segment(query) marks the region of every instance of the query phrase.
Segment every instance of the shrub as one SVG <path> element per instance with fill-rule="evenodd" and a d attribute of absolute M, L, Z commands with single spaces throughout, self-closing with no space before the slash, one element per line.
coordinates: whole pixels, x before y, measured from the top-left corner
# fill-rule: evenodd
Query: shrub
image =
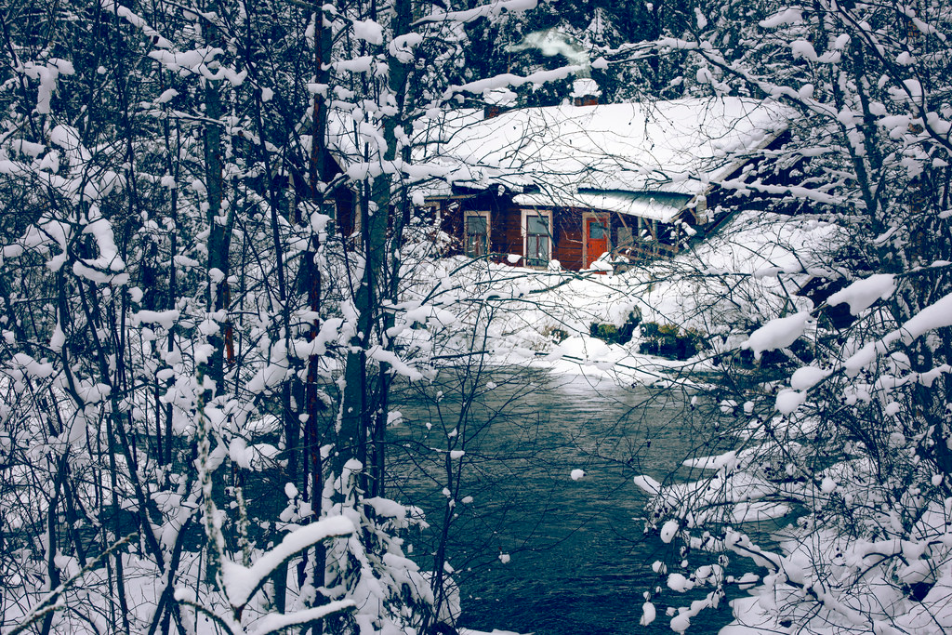
<path fill-rule="evenodd" d="M 552 341 L 556 344 L 560 344 L 568 338 L 570 334 L 565 330 L 560 328 L 549 326 L 547 326 L 542 329 L 541 334 L 544 337 Z"/>
<path fill-rule="evenodd" d="M 611 323 L 592 323 L 590 326 L 590 336 L 600 339 L 610 344 L 626 344 L 631 340 L 635 329 L 641 321 L 641 314 L 637 309 L 633 309 L 629 314 L 621 328 Z"/>
<path fill-rule="evenodd" d="M 686 360 L 708 347 L 703 334 L 694 328 L 683 330 L 676 325 L 670 324 L 660 324 L 653 322 L 647 322 L 641 325 L 641 333 L 643 340 L 639 345 L 639 352 L 677 360 Z"/>

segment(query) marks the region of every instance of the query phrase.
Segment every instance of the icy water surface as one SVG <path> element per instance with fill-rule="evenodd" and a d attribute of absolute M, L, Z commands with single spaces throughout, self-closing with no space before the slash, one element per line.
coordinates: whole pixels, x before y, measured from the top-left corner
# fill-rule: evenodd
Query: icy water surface
<path fill-rule="evenodd" d="M 664 613 L 668 601 L 679 607 L 700 596 L 654 597 L 659 617 L 649 630 L 639 625 L 645 593 L 665 583 L 649 566 L 660 558 L 676 569 L 681 557 L 656 537 L 643 535 L 644 494 L 632 483 L 632 476 L 645 473 L 661 481 L 688 457 L 726 449 L 730 440 L 714 440 L 710 414 L 688 407 L 690 396 L 681 392 L 617 386 L 609 381 L 595 382 L 580 376 L 552 376 L 542 371 L 494 371 L 476 381 L 480 395 L 461 419 L 460 377 L 425 390 L 403 387 L 392 403 L 405 417 L 390 433 L 393 482 L 387 496 L 419 502 L 433 527 L 413 536 L 414 555 L 425 568 L 432 568 L 433 537 L 438 535 L 446 519 L 446 453 L 447 443 L 465 441 L 462 471 L 451 461 L 451 478 L 460 480 L 459 500 L 451 512 L 450 562 L 461 589 L 462 615 L 458 625 L 486 630 L 497 628 L 541 635 L 592 635 L 671 631 Z M 714 633 L 731 618 L 726 602 L 719 610 L 702 612 L 690 630 L 696 633 Z M 410 464 L 400 449 L 408 446 L 432 460 Z M 572 470 L 583 469 L 586 477 L 573 481 Z"/>

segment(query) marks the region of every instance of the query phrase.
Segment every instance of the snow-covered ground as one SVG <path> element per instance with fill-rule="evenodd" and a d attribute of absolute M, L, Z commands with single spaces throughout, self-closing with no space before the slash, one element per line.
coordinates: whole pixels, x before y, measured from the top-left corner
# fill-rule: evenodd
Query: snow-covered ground
<path fill-rule="evenodd" d="M 689 366 L 695 370 L 709 369 L 713 354 L 740 346 L 759 323 L 765 322 L 786 310 L 789 314 L 813 307 L 809 300 L 792 296 L 791 283 L 802 283 L 812 274 L 825 271 L 816 254 L 837 239 L 839 229 L 813 217 L 794 218 L 761 212 L 740 212 L 713 236 L 670 261 L 634 267 L 624 273 L 566 272 L 555 266 L 545 272 L 458 258 L 450 259 L 416 274 L 429 310 L 429 331 L 402 330 L 409 347 L 428 348 L 438 356 L 485 346 L 495 364 L 533 364 L 560 373 L 583 372 L 587 375 L 612 379 L 625 384 L 669 381 L 673 371 Z M 621 328 L 634 312 L 642 323 L 653 322 L 699 333 L 711 348 L 686 361 L 675 361 L 638 352 L 643 339 L 639 328 L 627 344 L 608 343 L 591 335 L 593 323 Z M 410 312 L 418 320 L 420 304 L 410 302 Z"/>

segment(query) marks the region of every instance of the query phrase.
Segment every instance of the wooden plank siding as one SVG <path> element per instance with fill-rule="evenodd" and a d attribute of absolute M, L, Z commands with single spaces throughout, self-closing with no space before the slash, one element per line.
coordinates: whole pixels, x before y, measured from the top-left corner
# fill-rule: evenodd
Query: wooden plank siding
<path fill-rule="evenodd" d="M 582 220 L 582 210 L 558 208 L 554 212 L 555 237 L 556 241 L 553 257 L 560 262 L 563 268 L 577 271 L 583 267 Z"/>
<path fill-rule="evenodd" d="M 347 187 L 342 186 L 335 189 L 333 193 L 335 212 L 335 224 L 340 234 L 342 239 L 346 240 L 353 234 L 356 228 L 355 218 L 356 216 L 356 203 L 354 193 Z"/>
<path fill-rule="evenodd" d="M 549 212 L 553 216 L 550 257 L 569 270 L 582 270 L 584 261 L 583 236 L 583 218 L 590 213 L 607 214 L 609 219 L 610 245 L 614 254 L 638 261 L 659 258 L 669 258 L 677 253 L 677 247 L 655 239 L 647 240 L 635 238 L 630 246 L 622 248 L 619 244 L 620 231 L 626 228 L 637 235 L 637 218 L 599 210 L 576 208 L 541 208 L 516 206 L 509 199 L 481 193 L 468 196 L 447 197 L 432 202 L 440 209 L 440 229 L 455 239 L 446 255 L 461 255 L 465 253 L 464 219 L 467 212 L 489 212 L 490 250 L 494 261 L 525 266 L 525 239 L 523 235 L 523 212 L 530 214 Z M 522 258 L 516 263 L 509 260 L 509 255 L 517 255 Z"/>
<path fill-rule="evenodd" d="M 504 257 L 511 254 L 523 255 L 523 242 L 521 216 L 521 210 L 510 205 L 494 213 L 492 219 L 492 229 L 491 233 L 493 248 L 493 252 L 500 254 Z"/>

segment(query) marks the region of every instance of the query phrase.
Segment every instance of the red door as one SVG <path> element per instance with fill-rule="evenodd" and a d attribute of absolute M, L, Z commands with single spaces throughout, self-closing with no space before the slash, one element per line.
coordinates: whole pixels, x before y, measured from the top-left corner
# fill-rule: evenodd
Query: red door
<path fill-rule="evenodd" d="M 584 253 L 584 268 L 587 268 L 604 253 L 610 251 L 609 228 L 609 220 L 608 216 L 588 216 L 583 218 Z"/>

